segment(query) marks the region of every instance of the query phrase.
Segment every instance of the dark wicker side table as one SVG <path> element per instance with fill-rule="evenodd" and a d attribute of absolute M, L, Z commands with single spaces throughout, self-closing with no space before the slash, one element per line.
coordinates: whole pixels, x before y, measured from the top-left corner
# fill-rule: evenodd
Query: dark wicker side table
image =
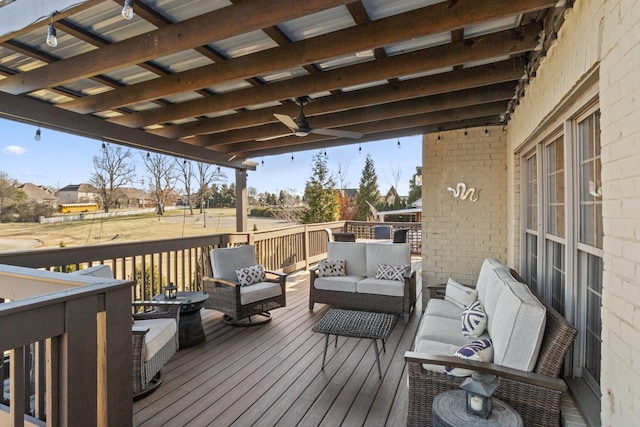
<path fill-rule="evenodd" d="M 391 314 L 339 309 L 330 309 L 323 317 L 313 328 L 313 332 L 326 333 L 323 357 L 322 369 L 324 369 L 328 344 L 329 336 L 336 335 L 336 348 L 337 346 L 337 336 L 373 339 L 373 341 L 379 377 L 382 378 L 377 341 L 378 339 L 382 340 L 383 347 L 383 351 L 386 351 L 384 346 L 385 341 L 389 336 L 397 318 L 396 316 Z"/>
<path fill-rule="evenodd" d="M 190 292 L 177 292 L 177 296 L 176 300 L 182 302 L 180 311 L 179 332 L 179 348 L 184 349 L 201 343 L 205 341 L 205 334 L 203 328 L 200 311 L 209 295 L 203 292 Z M 153 297 L 154 300 L 165 300 L 164 293 Z"/>
<path fill-rule="evenodd" d="M 432 427 L 465 427 L 469 426 L 480 427 L 498 426 L 511 427 L 523 427 L 523 422 L 520 416 L 512 407 L 501 400 L 493 397 L 493 408 L 490 417 L 486 419 L 467 413 L 465 405 L 465 390 L 454 390 L 440 393 L 433 399 Z"/>

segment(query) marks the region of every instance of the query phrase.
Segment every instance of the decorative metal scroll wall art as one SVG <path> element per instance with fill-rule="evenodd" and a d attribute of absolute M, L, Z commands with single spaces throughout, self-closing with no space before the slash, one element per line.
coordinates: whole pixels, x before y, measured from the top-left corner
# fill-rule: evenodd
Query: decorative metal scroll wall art
<path fill-rule="evenodd" d="M 454 198 L 458 198 L 461 200 L 468 200 L 475 203 L 478 199 L 478 195 L 476 193 L 476 189 L 472 187 L 468 188 L 465 183 L 458 183 L 455 188 L 449 187 L 448 186 L 447 190 L 452 192 Z M 480 190 L 477 190 L 477 193 L 479 193 Z"/>

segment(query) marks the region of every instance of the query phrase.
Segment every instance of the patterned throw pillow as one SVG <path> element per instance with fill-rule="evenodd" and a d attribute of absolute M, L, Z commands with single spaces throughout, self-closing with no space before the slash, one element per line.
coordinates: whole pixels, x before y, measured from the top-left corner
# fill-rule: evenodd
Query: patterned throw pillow
<path fill-rule="evenodd" d="M 480 340 L 475 340 L 459 348 L 453 355 L 455 357 L 484 362 L 493 362 L 493 352 L 492 341 L 489 339 L 482 339 Z M 445 372 L 451 375 L 460 377 L 469 376 L 476 371 L 456 367 L 446 366 L 445 368 Z"/>
<path fill-rule="evenodd" d="M 327 277 L 346 276 L 346 260 L 323 260 L 318 263 L 318 277 Z"/>
<path fill-rule="evenodd" d="M 404 277 L 409 268 L 409 265 L 394 265 L 380 264 L 374 279 L 393 280 L 400 281 L 404 281 Z"/>
<path fill-rule="evenodd" d="M 464 336 L 475 338 L 479 337 L 485 330 L 487 322 L 487 316 L 479 300 L 477 300 L 466 307 L 461 316 L 462 320 L 462 332 Z"/>
<path fill-rule="evenodd" d="M 478 293 L 476 289 L 463 285 L 451 278 L 449 278 L 446 286 L 444 299 L 453 303 L 461 308 L 465 308 L 470 304 L 477 300 Z"/>
<path fill-rule="evenodd" d="M 235 270 L 240 286 L 249 286 L 257 283 L 264 282 L 266 278 L 265 272 L 263 266 L 259 265 L 253 266 Z"/>

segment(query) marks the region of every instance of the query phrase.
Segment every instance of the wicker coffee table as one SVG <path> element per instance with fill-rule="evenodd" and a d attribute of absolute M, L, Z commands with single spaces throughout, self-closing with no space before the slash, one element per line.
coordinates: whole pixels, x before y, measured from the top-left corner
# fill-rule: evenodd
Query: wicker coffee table
<path fill-rule="evenodd" d="M 367 338 L 373 340 L 379 377 L 382 378 L 377 341 L 378 339 L 382 340 L 383 351 L 386 351 L 385 346 L 385 341 L 389 336 L 397 318 L 396 316 L 391 314 L 339 309 L 330 309 L 323 317 L 313 328 L 314 332 L 326 334 L 322 365 L 322 369 L 324 369 L 329 338 L 330 335 L 336 335 L 336 341 L 335 346 L 337 347 L 337 336 L 360 338 Z"/>

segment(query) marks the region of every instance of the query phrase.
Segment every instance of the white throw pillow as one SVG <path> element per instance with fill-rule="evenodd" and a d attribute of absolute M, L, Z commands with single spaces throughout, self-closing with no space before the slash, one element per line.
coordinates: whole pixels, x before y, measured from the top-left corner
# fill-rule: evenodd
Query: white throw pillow
<path fill-rule="evenodd" d="M 480 340 L 475 340 L 459 348 L 453 355 L 455 357 L 459 357 L 465 359 L 486 362 L 493 362 L 493 350 L 492 341 L 489 339 L 482 339 Z M 445 366 L 445 372 L 451 375 L 460 377 L 469 376 L 476 371 L 457 367 Z"/>
<path fill-rule="evenodd" d="M 391 280 L 400 281 L 404 281 L 404 277 L 409 268 L 409 265 L 394 265 L 380 264 L 374 279 Z"/>
<path fill-rule="evenodd" d="M 318 263 L 318 277 L 328 277 L 345 276 L 346 272 L 346 260 L 323 260 Z"/>
<path fill-rule="evenodd" d="M 263 266 L 259 265 L 252 266 L 235 270 L 239 283 L 241 287 L 248 286 L 262 282 L 266 280 L 265 272 Z"/>
<path fill-rule="evenodd" d="M 463 285 L 451 278 L 449 278 L 446 286 L 445 293 L 445 300 L 449 301 L 462 308 L 466 307 L 473 302 L 477 300 L 477 296 L 478 294 L 476 289 Z"/>
<path fill-rule="evenodd" d="M 466 307 L 461 316 L 462 320 L 462 332 L 465 337 L 478 338 L 485 330 L 487 323 L 487 316 L 479 300 L 472 303 L 467 307 Z"/>

